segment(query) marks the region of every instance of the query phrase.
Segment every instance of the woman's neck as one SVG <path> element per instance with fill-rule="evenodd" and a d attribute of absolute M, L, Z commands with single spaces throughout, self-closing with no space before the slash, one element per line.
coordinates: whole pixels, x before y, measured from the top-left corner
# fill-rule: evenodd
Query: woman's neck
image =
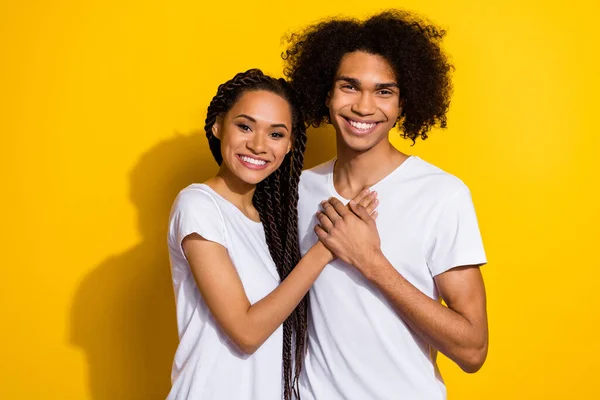
<path fill-rule="evenodd" d="M 253 196 L 257 186 L 243 181 L 222 167 L 221 168 L 216 176 L 203 183 L 210 187 L 221 196 L 238 208 L 243 213 L 250 218 L 257 221 L 259 218 L 258 213 L 253 204 Z"/>

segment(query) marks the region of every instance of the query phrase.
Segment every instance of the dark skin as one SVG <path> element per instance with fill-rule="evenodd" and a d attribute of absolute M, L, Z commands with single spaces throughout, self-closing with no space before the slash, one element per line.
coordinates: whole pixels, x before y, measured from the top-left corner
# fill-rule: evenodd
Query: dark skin
<path fill-rule="evenodd" d="M 446 306 L 424 294 L 401 275 L 387 259 L 381 250 L 379 234 L 374 220 L 361 205 L 350 202 L 349 209 L 339 200 L 332 198 L 322 204 L 323 210 L 317 216 L 320 223 L 314 228 L 319 240 L 339 258 L 354 267 L 385 296 L 401 318 L 426 342 L 450 358 L 466 372 L 473 373 L 481 368 L 487 355 L 488 343 L 488 330 L 485 287 L 480 270 L 477 265 L 459 265 L 433 278 L 438 291 Z M 328 104 L 337 135 L 338 157 L 334 172 L 334 184 L 338 193 L 349 199 L 362 188 L 371 186 L 386 176 L 405 160 L 406 156 L 394 148 L 387 139 L 387 132 L 391 129 L 400 109 L 400 93 L 392 89 L 393 94 L 378 92 L 381 83 L 396 82 L 395 73 L 382 57 L 361 52 L 354 52 L 343 58 L 336 76 L 350 77 L 356 81 L 352 87 L 335 85 L 329 95 Z M 348 119 L 362 121 L 380 121 L 371 133 L 365 134 L 355 132 L 345 123 Z"/>
<path fill-rule="evenodd" d="M 306 294 L 327 263 L 332 260 L 332 253 L 321 243 L 315 244 L 304 256 L 289 275 L 269 294 L 254 304 L 250 303 L 238 274 L 225 247 L 194 233 L 183 238 L 182 246 L 200 293 L 220 327 L 240 350 L 248 354 L 254 353 L 286 319 Z M 257 183 L 278 168 L 290 147 L 290 136 L 291 117 L 289 106 L 283 98 L 266 91 L 255 91 L 244 94 L 213 128 L 213 133 L 222 140 L 221 149 L 224 161 L 217 175 L 205 183 L 235 206 L 250 219 L 257 219 L 258 213 L 253 207 L 252 198 Z M 365 206 L 368 213 L 372 213 L 377 205 L 375 192 L 360 191 L 354 200 Z M 263 169 L 253 169 L 244 165 L 238 154 L 268 161 L 273 164 Z"/>

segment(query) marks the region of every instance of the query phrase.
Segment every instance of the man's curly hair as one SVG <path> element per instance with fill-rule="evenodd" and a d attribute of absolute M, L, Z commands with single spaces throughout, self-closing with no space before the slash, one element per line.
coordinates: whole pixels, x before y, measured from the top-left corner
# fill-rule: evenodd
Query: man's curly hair
<path fill-rule="evenodd" d="M 331 19 L 308 27 L 304 31 L 293 33 L 283 39 L 288 49 L 281 54 L 285 64 L 284 73 L 298 94 L 302 110 L 308 124 L 316 127 L 325 122 L 330 123 L 329 111 L 325 103 L 343 56 L 354 51 L 362 51 L 384 57 L 394 70 L 400 90 L 401 110 L 398 127 L 404 137 L 414 141 L 419 137 L 426 140 L 428 131 L 434 127 L 445 128 L 452 89 L 451 74 L 453 68 L 441 47 L 441 42 L 446 32 L 415 15 L 405 11 L 389 10 L 375 15 L 364 21 L 353 19 Z"/>

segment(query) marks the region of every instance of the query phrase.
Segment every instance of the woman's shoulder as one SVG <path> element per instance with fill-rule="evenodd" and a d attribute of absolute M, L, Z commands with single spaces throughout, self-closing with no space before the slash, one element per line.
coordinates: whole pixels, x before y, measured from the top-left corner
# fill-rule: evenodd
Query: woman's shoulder
<path fill-rule="evenodd" d="M 226 247 L 225 233 L 226 231 L 224 218 L 221 205 L 217 201 L 216 194 L 207 186 L 203 184 L 193 184 L 180 191 L 175 200 L 171 211 L 169 227 L 170 233 L 175 243 L 179 244 L 188 235 L 192 233 L 196 233 L 208 240 L 219 243 Z"/>
<path fill-rule="evenodd" d="M 221 208 L 219 204 L 220 197 L 208 186 L 205 184 L 198 184 L 194 183 L 181 190 L 177 196 L 172 209 L 186 209 L 190 208 L 207 213 L 220 212 Z"/>

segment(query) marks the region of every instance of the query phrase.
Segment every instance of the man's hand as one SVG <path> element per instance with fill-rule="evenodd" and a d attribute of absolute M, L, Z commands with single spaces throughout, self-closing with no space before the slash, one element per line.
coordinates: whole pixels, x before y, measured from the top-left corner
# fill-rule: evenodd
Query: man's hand
<path fill-rule="evenodd" d="M 322 243 L 334 253 L 338 258 L 355 267 L 360 271 L 376 258 L 381 256 L 380 240 L 375 222 L 377 215 L 372 209 L 379 203 L 376 199 L 365 207 L 362 201 L 358 202 L 354 199 L 346 206 L 336 198 L 331 198 L 321 204 L 324 211 L 316 213 L 320 224 L 315 227 L 315 232 Z"/>

